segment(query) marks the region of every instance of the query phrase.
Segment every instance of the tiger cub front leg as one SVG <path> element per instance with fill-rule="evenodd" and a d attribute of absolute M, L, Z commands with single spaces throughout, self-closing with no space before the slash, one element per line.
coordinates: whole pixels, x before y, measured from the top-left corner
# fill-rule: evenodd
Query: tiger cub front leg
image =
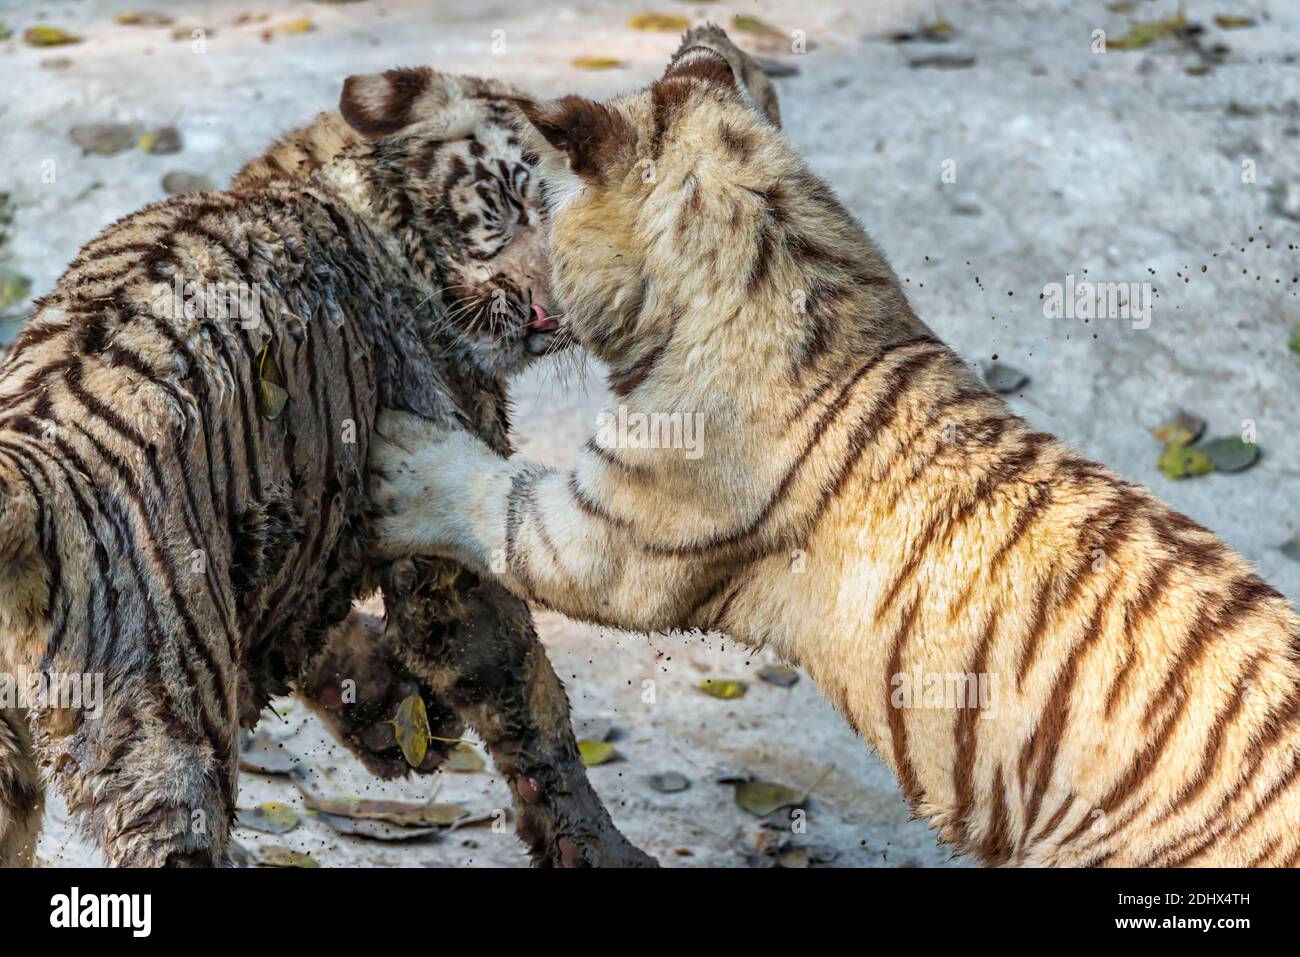
<path fill-rule="evenodd" d="M 25 711 L 16 709 L 0 710 L 0 868 L 32 866 L 34 860 L 44 807 L 44 785 L 36 763 Z"/>

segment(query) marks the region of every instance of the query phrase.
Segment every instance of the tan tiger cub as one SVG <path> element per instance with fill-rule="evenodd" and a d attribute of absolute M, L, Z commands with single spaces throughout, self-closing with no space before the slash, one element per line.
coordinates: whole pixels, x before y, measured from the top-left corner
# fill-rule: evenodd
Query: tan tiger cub
<path fill-rule="evenodd" d="M 611 386 L 626 417 L 607 419 L 571 473 L 498 458 L 466 433 L 448 434 L 411 416 L 385 415 L 372 456 L 383 547 L 393 553 L 436 551 L 497 572 L 511 590 L 574 617 L 635 630 L 716 629 L 802 665 L 894 770 L 912 807 L 961 851 L 996 865 L 1295 865 L 1300 859 L 1300 617 L 1239 555 L 1192 521 L 1018 419 L 914 315 L 893 272 L 862 229 L 770 124 L 738 94 L 726 61 L 688 44 L 649 89 L 602 104 L 571 97 L 525 109 L 549 196 L 553 289 L 578 341 L 612 366 Z M 634 412 L 690 416 L 704 427 L 694 448 L 654 448 L 616 433 Z M 919 675 L 987 678 L 988 701 L 936 702 L 907 685 Z"/>

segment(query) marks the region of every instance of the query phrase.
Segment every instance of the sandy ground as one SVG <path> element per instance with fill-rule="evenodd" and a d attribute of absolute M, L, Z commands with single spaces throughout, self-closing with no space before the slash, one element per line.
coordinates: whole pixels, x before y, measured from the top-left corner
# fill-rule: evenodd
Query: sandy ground
<path fill-rule="evenodd" d="M 633 32 L 628 16 L 653 10 L 729 24 L 734 13 L 753 14 L 811 40 L 809 53 L 778 57 L 800 73 L 777 80 L 788 135 L 852 208 L 892 259 L 922 317 L 973 362 L 1007 361 L 1031 376 L 1012 404 L 1029 419 L 1160 495 L 1240 548 L 1292 600 L 1300 596 L 1300 566 L 1277 547 L 1300 530 L 1300 360 L 1285 344 L 1297 321 L 1300 228 L 1287 214 L 1300 191 L 1300 7 L 1282 2 L 1188 0 L 1187 16 L 1210 26 L 1203 45 L 1228 44 L 1224 61 L 1195 76 L 1198 54 L 1170 41 L 1137 51 L 1090 52 L 1093 30 L 1123 35 L 1129 18 L 1094 0 L 944 0 L 943 11 L 958 33 L 948 44 L 886 42 L 884 36 L 934 13 L 931 2 L 816 3 L 541 2 L 159 3 L 180 24 L 207 29 L 204 53 L 160 28 L 118 27 L 112 17 L 135 3 L 54 1 L 0 6 L 14 39 L 0 42 L 0 192 L 10 193 L 14 218 L 0 264 L 31 277 L 35 295 L 49 287 L 79 246 L 115 217 L 162 196 L 161 176 L 177 169 L 223 181 L 267 141 L 336 101 L 343 76 L 407 63 L 498 75 L 543 94 L 577 91 L 598 96 L 632 88 L 655 75 L 676 44 L 676 34 Z M 760 827 L 713 777 L 740 769 L 813 792 L 804 834 L 786 837 L 835 867 L 949 864 L 923 823 L 910 822 L 892 777 L 804 678 L 788 690 L 755 679 L 766 660 L 712 638 L 614 634 L 541 613 L 538 625 L 571 695 L 575 718 L 611 721 L 620 759 L 590 772 L 624 832 L 670 866 L 744 866 Z M 424 842 L 395 844 L 339 835 L 309 819 L 287 835 L 237 834 L 247 849 L 269 844 L 307 851 L 323 865 L 523 865 L 518 841 L 490 828 L 461 829 Z M 486 813 L 506 802 L 504 784 L 491 771 L 388 784 L 374 781 L 290 700 L 262 725 L 306 762 L 327 769 L 337 794 L 451 802 Z M 571 461 L 606 398 L 598 371 L 579 376 L 544 367 L 527 374 L 515 390 L 522 452 L 557 466 Z M 1160 450 L 1148 431 L 1179 406 L 1200 414 L 1214 435 L 1232 435 L 1253 422 L 1264 457 L 1250 472 L 1172 482 L 1153 467 Z M 1149 328 L 1118 320 L 1045 319 L 1039 295 L 1069 274 L 1109 283 L 1152 282 L 1157 292 Z M 71 125 L 112 120 L 179 126 L 185 147 L 175 156 L 84 156 L 67 138 Z M 74 837 L 57 800 L 50 808 L 39 854 L 51 865 L 98 863 L 96 853 Z M 243 774 L 240 803 L 303 802 L 287 777 Z M 30 49 L 16 37 L 39 21 L 79 33 L 84 43 L 53 50 Z M 721 702 L 694 689 L 703 677 L 745 678 L 746 696 Z M 646 779 L 666 770 L 685 774 L 692 786 L 678 794 L 659 794 Z M 574 56 L 617 56 L 626 66 L 602 72 L 577 71 Z M 910 61 L 937 54 L 975 58 L 966 68 L 912 67 Z M 263 31 L 300 17 L 312 18 L 312 32 L 262 39 Z M 1257 27 L 1226 31 L 1212 25 L 1214 14 L 1252 15 Z M 1174 2 L 1137 2 L 1141 20 L 1172 14 Z M 641 698 L 646 679 L 656 682 L 653 704 Z M 266 22 L 236 23 L 244 13 L 270 15 Z"/>

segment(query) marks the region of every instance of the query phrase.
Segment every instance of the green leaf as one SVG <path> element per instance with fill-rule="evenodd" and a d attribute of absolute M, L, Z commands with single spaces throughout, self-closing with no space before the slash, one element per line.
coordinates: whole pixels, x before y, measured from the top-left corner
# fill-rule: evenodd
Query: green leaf
<path fill-rule="evenodd" d="M 605 741 L 579 740 L 578 746 L 583 766 L 592 767 L 607 763 L 615 758 L 617 754 L 615 746 Z"/>
<path fill-rule="evenodd" d="M 31 291 L 31 282 L 29 278 L 15 272 L 5 270 L 0 272 L 0 312 L 25 300 Z"/>
<path fill-rule="evenodd" d="M 1253 465 L 1260 457 L 1258 444 L 1245 442 L 1236 436 L 1214 439 L 1200 448 L 1213 464 L 1214 470 L 1231 473 L 1242 471 Z"/>
<path fill-rule="evenodd" d="M 1256 21 L 1253 18 L 1235 15 L 1224 15 L 1215 15 L 1213 19 L 1216 26 L 1222 29 L 1237 29 L 1250 27 L 1254 26 Z"/>
<path fill-rule="evenodd" d="M 1298 328 L 1292 332 L 1288 343 L 1290 350 L 1300 356 L 1300 328 Z"/>
<path fill-rule="evenodd" d="M 731 679 L 710 679 L 706 678 L 701 681 L 697 687 L 706 694 L 719 699 L 730 700 L 740 698 L 745 694 L 747 687 L 743 681 Z"/>
<path fill-rule="evenodd" d="M 56 27 L 42 26 L 29 27 L 22 37 L 27 44 L 38 47 L 47 47 L 80 43 L 81 38 Z"/>
<path fill-rule="evenodd" d="M 762 36 L 784 38 L 784 34 L 779 30 L 756 16 L 745 14 L 738 14 L 733 17 L 731 25 L 732 29 L 739 32 Z"/>
<path fill-rule="evenodd" d="M 1188 448 L 1178 442 L 1171 442 L 1165 448 L 1156 465 L 1167 478 L 1172 479 L 1200 476 L 1207 474 L 1214 470 L 1214 464 L 1204 452 Z"/>
<path fill-rule="evenodd" d="M 1187 30 L 1192 26 L 1180 9 L 1176 15 L 1159 20 L 1146 22 L 1135 21 L 1131 24 L 1129 33 L 1125 36 L 1106 40 L 1107 49 L 1131 50 L 1144 48 L 1157 40 L 1174 37 Z"/>
<path fill-rule="evenodd" d="M 397 713 L 390 723 L 393 725 L 398 744 L 410 767 L 417 767 L 424 761 L 432 736 L 432 732 L 428 722 L 425 704 L 420 694 L 411 694 L 399 704 Z"/>
<path fill-rule="evenodd" d="M 279 802 L 266 802 L 255 807 L 237 809 L 236 820 L 239 826 L 266 833 L 275 834 L 287 833 L 298 827 L 301 821 L 295 809 L 289 805 Z"/>

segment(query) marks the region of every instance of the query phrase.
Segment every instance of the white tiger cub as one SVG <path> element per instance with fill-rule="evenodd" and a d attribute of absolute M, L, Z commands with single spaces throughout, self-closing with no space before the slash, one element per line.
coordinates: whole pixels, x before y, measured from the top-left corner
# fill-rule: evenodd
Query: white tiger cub
<path fill-rule="evenodd" d="M 1300 618 L 1244 559 L 1194 522 L 1019 420 L 915 317 L 893 272 L 856 222 L 737 87 L 725 58 L 688 44 L 650 89 L 603 104 L 572 97 L 524 109 L 550 208 L 551 281 L 577 340 L 612 367 L 611 387 L 628 413 L 702 416 L 702 443 L 688 449 L 592 441 L 568 474 L 497 457 L 467 433 L 448 434 L 412 416 L 385 415 L 372 453 L 381 548 L 391 553 L 439 552 L 495 574 L 514 592 L 577 618 L 634 630 L 718 629 L 803 666 L 895 771 L 910 805 L 960 849 L 991 865 L 1297 865 L 1300 853 Z M 901 693 L 901 679 L 916 674 L 989 676 L 993 701 L 940 701 Z"/>

